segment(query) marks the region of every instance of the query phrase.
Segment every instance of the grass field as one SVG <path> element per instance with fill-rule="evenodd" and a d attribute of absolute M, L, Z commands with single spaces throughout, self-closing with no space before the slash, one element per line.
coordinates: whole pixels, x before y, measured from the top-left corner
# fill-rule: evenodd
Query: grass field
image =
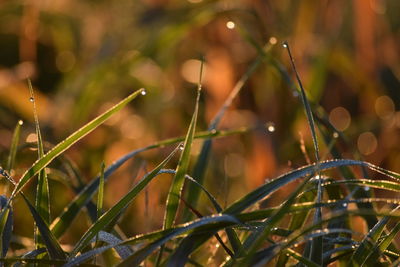
<path fill-rule="evenodd" d="M 199 0 L 177 1 L 60 1 L 56 3 L 30 0 L 0 3 L 0 174 L 3 178 L 0 184 L 0 261 L 3 265 L 68 266 L 336 266 L 396 266 L 400 265 L 398 194 L 400 190 L 400 166 L 399 60 L 400 6 L 397 0 L 345 1 L 213 1 Z"/>

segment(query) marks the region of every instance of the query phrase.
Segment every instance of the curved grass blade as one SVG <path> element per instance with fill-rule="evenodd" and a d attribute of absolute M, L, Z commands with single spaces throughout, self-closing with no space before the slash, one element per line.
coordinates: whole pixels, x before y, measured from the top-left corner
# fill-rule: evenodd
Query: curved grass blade
<path fill-rule="evenodd" d="M 101 166 L 100 181 L 98 194 L 97 203 L 97 218 L 101 218 L 100 217 L 102 214 L 103 207 L 104 189 L 104 172 L 105 166 L 104 161 Z"/>
<path fill-rule="evenodd" d="M 386 224 L 389 222 L 390 218 L 389 216 L 385 216 L 373 227 L 363 239 L 360 243 L 359 245 L 352 255 L 350 259 L 350 262 L 356 266 L 361 266 L 368 256 L 373 249 L 374 243 L 379 241 L 378 240 L 378 239 L 384 231 Z M 391 212 L 393 213 L 400 209 L 397 207 Z"/>
<path fill-rule="evenodd" d="M 230 257 L 234 257 L 234 255 L 232 251 L 227 247 L 218 233 L 217 233 L 214 235 L 217 240 L 222 247 Z M 183 199 L 181 199 L 185 206 L 194 213 L 197 217 L 197 218 L 201 218 L 204 217 L 200 212 L 193 207 L 182 198 Z"/>
<path fill-rule="evenodd" d="M 118 244 L 122 243 L 123 241 L 115 236 L 107 232 L 101 231 L 97 234 L 96 240 L 92 240 L 92 242 L 97 241 L 99 241 L 98 240 L 106 243 L 110 245 L 113 245 L 115 249 L 119 256 L 123 259 L 125 259 L 131 255 L 132 253 L 129 247 L 125 246 L 119 246 Z"/>
<path fill-rule="evenodd" d="M 177 249 L 176 248 L 174 252 L 171 256 L 166 265 L 168 267 L 181 267 L 185 266 L 188 260 L 189 255 L 202 244 L 211 238 L 211 237 L 216 235 L 218 231 L 216 228 L 215 230 L 204 233 L 198 234 L 200 233 L 193 233 L 184 238 Z"/>
<path fill-rule="evenodd" d="M 363 263 L 362 266 L 373 266 L 379 264 L 379 260 L 380 256 L 389 246 L 400 231 L 400 223 L 398 223 L 391 229 L 390 233 L 380 240 L 378 244 L 375 245 L 366 259 Z"/>
<path fill-rule="evenodd" d="M 58 144 L 41 158 L 34 163 L 22 176 L 12 193 L 10 199 L 12 200 L 21 190 L 32 177 L 37 174 L 49 164 L 53 160 L 67 149 L 85 136 L 91 132 L 109 118 L 115 113 L 123 108 L 128 103 L 139 95 L 145 90 L 141 89 L 133 93 L 117 104 L 99 116 L 94 119 L 72 134 L 64 140 Z"/>
<path fill-rule="evenodd" d="M 293 214 L 293 215 L 290 220 L 290 223 L 288 229 L 290 230 L 294 230 L 298 229 L 302 227 L 306 221 L 306 219 L 311 211 L 311 209 L 309 209 L 299 213 Z M 307 192 L 307 193 L 300 195 L 298 203 L 312 202 L 311 201 L 316 198 L 314 192 Z M 285 266 L 288 260 L 290 255 L 289 255 L 285 253 L 281 253 L 278 260 L 276 265 L 279 266 Z"/>
<path fill-rule="evenodd" d="M 0 240 L 1 240 L 0 244 L 0 248 L 1 258 L 5 257 L 8 251 L 11 239 L 12 234 L 13 222 L 13 213 L 12 208 L 11 206 L 7 206 L 7 198 L 4 196 L 0 195 L 0 206 L 1 210 L 4 210 L 3 216 L 1 217 L 0 226 Z"/>
<path fill-rule="evenodd" d="M 305 179 L 289 197 L 273 215 L 264 222 L 260 229 L 256 231 L 257 237 L 252 243 L 247 246 L 249 246 L 247 254 L 244 258 L 241 264 L 246 265 L 252 261 L 252 259 L 260 246 L 264 243 L 266 239 L 270 234 L 272 230 L 281 220 L 287 213 L 292 205 L 295 203 L 295 200 L 305 187 L 310 179 L 314 176 L 311 175 Z M 321 202 L 316 202 L 319 203 Z"/>
<path fill-rule="evenodd" d="M 146 258 L 146 253 L 150 254 L 164 243 L 172 239 L 197 230 L 207 231 L 210 229 L 222 229 L 226 224 L 231 225 L 241 223 L 235 218 L 228 215 L 220 215 L 222 214 L 209 217 L 206 217 L 187 223 L 164 230 L 160 230 L 152 233 L 136 236 L 122 242 L 122 243 L 115 245 L 108 245 L 83 253 L 77 257 L 71 258 L 65 267 L 70 267 L 75 266 L 83 262 L 116 246 L 129 245 L 133 245 L 146 240 L 152 242 L 147 247 L 147 249 L 144 247 L 137 251 L 120 264 L 123 266 L 137 266 L 133 264 L 129 265 L 132 261 L 138 257 Z"/>
<path fill-rule="evenodd" d="M 21 120 L 19 120 L 14 130 L 13 136 L 12 138 L 10 150 L 9 155 L 7 161 L 6 170 L 9 174 L 10 173 L 14 166 L 18 145 L 20 138 L 21 126 L 23 125 L 23 121 Z"/>
<path fill-rule="evenodd" d="M 311 164 L 299 168 L 286 173 L 276 178 L 270 182 L 261 186 L 254 190 L 235 202 L 222 212 L 229 214 L 237 214 L 246 209 L 269 194 L 275 191 L 286 184 L 299 178 L 316 173 L 316 164 Z M 390 171 L 384 169 L 367 162 L 347 159 L 337 159 L 321 162 L 319 165 L 319 171 L 346 166 L 363 166 L 372 170 L 378 172 L 396 180 L 400 178 L 400 174 Z"/>
<path fill-rule="evenodd" d="M 201 232 L 205 232 L 207 236 L 211 232 L 217 231 L 222 228 L 228 225 L 237 224 L 241 223 L 235 217 L 228 215 L 216 215 L 218 216 L 204 217 L 188 224 L 182 227 L 176 228 L 170 233 L 163 236 L 150 244 L 139 250 L 118 265 L 119 267 L 126 266 L 138 266 L 146 257 L 152 253 L 159 247 L 163 245 L 168 241 L 180 234 L 187 232 L 190 230 L 197 230 Z"/>
<path fill-rule="evenodd" d="M 231 214 L 236 214 L 241 212 L 265 197 L 269 194 L 277 190 L 288 183 L 302 177 L 316 173 L 316 164 L 310 164 L 286 173 L 280 176 L 268 183 L 261 186 L 243 197 L 235 202 L 226 209 L 225 208 L 224 213 Z M 320 171 L 328 169 L 335 168 L 342 166 L 360 166 L 365 164 L 365 162 L 358 161 L 354 160 L 340 159 L 335 160 L 330 160 L 322 162 L 319 164 Z"/>
<path fill-rule="evenodd" d="M 244 223 L 256 220 L 264 219 L 272 214 L 273 210 L 262 210 L 252 212 L 239 214 L 234 217 L 236 221 L 223 226 L 217 224 L 205 230 L 200 228 L 203 223 L 202 219 L 191 222 L 187 224 L 183 224 L 169 229 L 156 231 L 148 234 L 140 235 L 131 238 L 117 245 L 133 245 L 143 241 L 154 241 L 159 240 L 169 235 L 171 235 L 168 240 L 193 232 L 193 229 L 199 228 L 196 232 L 201 233 L 207 233 L 212 230 L 219 230 L 225 227 L 231 227 L 237 225 L 243 226 Z M 293 238 L 288 238 L 285 244 L 287 243 L 286 248 L 289 248 L 296 240 L 310 232 L 324 223 L 326 223 L 333 219 L 334 220 L 344 216 L 348 216 L 348 213 L 359 216 L 372 214 L 370 210 L 365 211 L 354 211 L 342 212 L 324 220 L 318 225 L 312 225 L 303 230 L 299 230 L 293 233 L 292 234 Z M 114 245 L 110 245 L 98 248 L 82 254 L 76 257 L 71 259 L 67 266 L 74 266 L 104 252 L 105 251 L 116 246 Z M 312 203 L 302 204 L 301 207 L 291 207 L 290 213 L 314 207 L 316 205 L 313 201 Z M 389 215 L 389 213 L 377 212 L 376 211 L 375 216 L 384 216 Z M 391 217 L 396 218 L 400 218 L 400 214 L 390 214 Z M 330 234 L 334 230 L 330 230 L 326 234 Z M 349 232 L 349 229 L 343 229 L 343 231 Z M 225 216 L 227 215 L 218 215 L 212 217 Z M 332 204 L 336 205 L 339 201 L 336 201 Z M 329 205 L 329 203 L 325 203 L 325 205 Z M 210 218 L 209 216 L 204 218 Z"/>
<path fill-rule="evenodd" d="M 96 235 L 99 231 L 109 226 L 116 216 L 120 214 L 121 210 L 125 209 L 130 203 L 147 185 L 151 180 L 157 176 L 159 172 L 165 165 L 173 156 L 179 148 L 179 145 L 175 150 L 154 169 L 149 173 L 145 175 L 143 179 L 138 182 L 121 200 L 105 213 L 89 228 L 76 245 L 74 249 L 71 253 L 72 257 L 73 256 L 82 251 L 82 250 Z"/>
<path fill-rule="evenodd" d="M 185 177 L 188 180 L 193 183 L 203 191 L 206 195 L 210 201 L 213 205 L 217 213 L 221 213 L 223 209 L 222 208 L 219 204 L 214 196 L 202 185 L 196 180 L 192 177 L 186 174 Z M 166 173 L 172 174 L 176 174 L 176 170 L 170 169 L 164 169 L 160 170 L 159 174 Z"/>
<path fill-rule="evenodd" d="M 191 148 L 194 137 L 197 120 L 199 106 L 199 102 L 200 98 L 203 67 L 204 62 L 202 61 L 200 69 L 199 81 L 198 83 L 197 94 L 194 111 L 185 139 L 183 147 L 183 151 L 180 157 L 168 194 L 166 203 L 166 207 L 163 224 L 163 229 L 167 229 L 171 227 L 175 222 L 179 206 L 179 203 L 181 196 L 185 178 L 189 165 Z M 162 247 L 157 257 L 156 266 L 159 266 L 162 257 L 163 251 L 163 247 Z"/>
<path fill-rule="evenodd" d="M 48 180 L 46 172 L 44 168 L 38 172 L 38 177 L 37 182 L 35 204 L 35 208 L 42 219 L 48 224 L 50 223 L 50 212 L 49 191 Z M 28 85 L 30 93 L 30 102 L 32 103 L 37 140 L 38 158 L 39 160 L 44 157 L 44 148 L 43 143 L 37 111 L 36 102 L 32 85 L 30 79 L 28 79 Z M 36 248 L 44 247 L 45 245 L 43 242 L 38 229 L 35 225 L 34 239 Z"/>
<path fill-rule="evenodd" d="M 197 96 L 193 116 L 186 135 L 184 143 L 183 150 L 176 169 L 176 173 L 174 176 L 168 195 L 166 204 L 166 208 L 163 226 L 164 229 L 168 229 L 173 225 L 175 221 L 184 182 L 184 178 L 189 166 L 191 148 L 195 132 L 197 121 L 201 88 L 201 83 L 203 67 L 203 61 L 200 70 L 200 74 L 197 92 Z"/>
<path fill-rule="evenodd" d="M 27 259 L 34 259 L 38 256 L 42 254 L 47 252 L 46 248 L 45 247 L 41 247 L 41 248 L 30 251 L 26 253 L 20 257 L 20 260 Z M 22 266 L 22 262 L 18 262 L 14 264 L 13 267 L 18 267 Z"/>
<path fill-rule="evenodd" d="M 22 194 L 21 195 L 25 201 L 31 213 L 38 228 L 46 248 L 49 254 L 51 259 L 66 259 L 65 254 L 57 240 L 51 232 L 45 222 L 40 216 L 38 212 L 36 211 L 34 207 L 25 196 L 26 195 Z"/>
<path fill-rule="evenodd" d="M 291 64 L 296 76 L 297 81 L 300 88 L 301 96 L 302 101 L 305 109 L 307 118 L 312 136 L 317 167 L 318 172 L 317 174 L 320 178 L 319 169 L 319 163 L 320 159 L 318 142 L 316 134 L 315 124 L 310 104 L 309 103 L 303 86 L 295 65 L 291 52 L 289 45 L 286 41 L 283 45 L 287 51 L 290 58 Z M 317 237 L 311 244 L 310 259 L 318 264 L 322 264 L 322 253 L 323 242 L 322 237 Z M 322 198 L 322 194 L 321 179 L 319 179 L 318 186 L 317 197 L 316 201 L 321 203 Z M 322 219 L 322 213 L 321 209 L 316 209 L 314 220 L 314 224 Z"/>
<path fill-rule="evenodd" d="M 60 237 L 75 218 L 79 211 L 88 204 L 98 189 L 100 177 L 99 176 L 90 181 L 71 202 L 57 218 L 52 223 L 50 227 L 56 237 Z M 105 182 L 108 180 L 109 176 L 128 160 L 140 153 L 148 150 L 162 147 L 166 145 L 175 144 L 184 140 L 184 137 L 179 137 L 161 141 L 143 148 L 137 149 L 132 151 L 115 161 L 105 170 L 104 177 Z M 248 132 L 250 128 L 242 128 L 228 131 L 203 132 L 196 134 L 194 138 L 217 138 Z"/>
<path fill-rule="evenodd" d="M 292 257 L 298 261 L 300 263 L 306 266 L 311 267 L 317 267 L 321 266 L 317 264 L 302 256 L 302 255 L 291 249 L 287 249 L 282 253 Z"/>

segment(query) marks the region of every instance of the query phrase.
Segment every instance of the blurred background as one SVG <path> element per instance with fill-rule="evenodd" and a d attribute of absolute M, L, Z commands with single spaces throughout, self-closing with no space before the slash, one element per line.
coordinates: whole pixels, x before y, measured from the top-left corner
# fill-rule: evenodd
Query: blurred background
<path fill-rule="evenodd" d="M 33 115 L 26 78 L 30 78 L 34 86 L 38 114 L 44 140 L 53 146 L 84 124 L 138 88 L 145 87 L 148 95 L 139 98 L 65 153 L 66 157 L 77 166 L 85 183 L 97 175 L 103 159 L 107 165 L 128 152 L 162 139 L 184 135 L 193 112 L 201 58 L 206 61 L 197 131 L 204 130 L 240 77 L 248 70 L 259 55 L 255 46 L 269 45 L 269 53 L 294 78 L 286 51 L 280 44 L 287 39 L 310 101 L 321 106 L 320 110 L 337 130 L 346 136 L 347 143 L 339 139 L 335 144 L 345 158 L 361 158 L 394 171 L 400 172 L 400 43 L 400 0 L 338 0 L 334 1 L 252 0 L 209 1 L 205 0 L 151 0 L 133 1 L 15 0 L 0 2 L 0 147 L 1 165 L 5 164 L 10 146 L 13 130 L 19 119 L 24 121 L 16 167 L 12 174 L 17 178 L 37 159 L 37 152 L 25 145 L 36 141 Z M 301 100 L 285 81 L 278 69 L 268 61 L 264 61 L 251 76 L 225 116 L 219 128 L 230 129 L 267 123 L 266 129 L 215 140 L 206 179 L 206 186 L 223 203 L 229 203 L 270 179 L 286 171 L 314 161 L 312 142 Z M 149 185 L 148 191 L 137 198 L 120 224 L 128 236 L 161 227 L 167 190 L 172 176 L 162 176 Z M 141 162 L 130 161 L 111 177 L 105 191 L 105 207 L 109 207 L 123 196 L 134 183 L 170 152 L 170 146 L 140 154 Z M 57 159 L 49 168 L 53 219 L 75 195 L 68 185 L 71 178 Z M 32 221 L 21 200 L 16 215 L 15 231 L 19 236 L 32 237 L 32 228 L 22 226 Z M 75 242 L 88 226 L 86 216 L 82 215 L 63 239 L 64 243 Z M 320 135 L 321 154 L 324 159 L 332 158 Z M 192 164 L 201 149 L 202 141 L 195 141 Z M 24 190 L 33 198 L 35 181 Z M 206 214 L 211 211 L 206 202 L 199 208 Z"/>

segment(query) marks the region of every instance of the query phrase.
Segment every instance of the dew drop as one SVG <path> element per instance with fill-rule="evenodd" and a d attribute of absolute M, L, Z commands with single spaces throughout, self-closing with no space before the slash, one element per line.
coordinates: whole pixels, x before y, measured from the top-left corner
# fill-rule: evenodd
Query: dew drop
<path fill-rule="evenodd" d="M 235 27 L 235 23 L 233 21 L 229 21 L 226 23 L 226 27 L 229 29 L 234 29 Z"/>
<path fill-rule="evenodd" d="M 34 102 L 34 98 L 32 97 L 30 97 L 29 100 L 30 102 Z"/>
<path fill-rule="evenodd" d="M 343 203 L 342 205 L 343 207 L 347 207 L 349 205 L 347 203 Z"/>
<path fill-rule="evenodd" d="M 339 136 L 340 135 L 336 132 L 333 133 L 333 138 L 337 139 Z"/>
<path fill-rule="evenodd" d="M 281 45 L 285 48 L 289 47 L 288 46 L 287 42 L 285 42 Z"/>
<path fill-rule="evenodd" d="M 147 94 L 146 89 L 142 88 L 141 95 L 146 95 Z"/>
<path fill-rule="evenodd" d="M 272 122 L 267 122 L 265 125 L 266 128 L 268 132 L 272 132 L 271 133 L 275 131 L 275 124 Z"/>
<path fill-rule="evenodd" d="M 23 125 L 23 121 L 21 120 L 19 120 L 18 123 L 19 125 Z"/>
<path fill-rule="evenodd" d="M 180 144 L 179 146 L 179 150 L 181 150 L 181 152 L 184 148 L 184 144 Z"/>

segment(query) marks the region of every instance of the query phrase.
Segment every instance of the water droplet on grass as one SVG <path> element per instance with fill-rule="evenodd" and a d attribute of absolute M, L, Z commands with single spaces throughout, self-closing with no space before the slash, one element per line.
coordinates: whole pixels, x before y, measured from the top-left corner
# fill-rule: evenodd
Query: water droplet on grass
<path fill-rule="evenodd" d="M 275 131 L 275 124 L 272 122 L 268 122 L 265 124 L 265 127 L 269 133 L 270 131 L 271 133 Z"/>
<path fill-rule="evenodd" d="M 234 29 L 235 27 L 235 23 L 233 21 L 229 21 L 226 23 L 226 27 L 229 29 Z"/>
<path fill-rule="evenodd" d="M 146 95 L 147 94 L 146 89 L 142 88 L 141 95 Z"/>
<path fill-rule="evenodd" d="M 23 121 L 21 120 L 19 120 L 18 123 L 19 125 L 23 125 Z"/>
<path fill-rule="evenodd" d="M 333 133 L 333 138 L 335 138 L 335 139 L 339 137 L 339 134 L 336 132 Z"/>
<path fill-rule="evenodd" d="M 281 45 L 285 48 L 289 47 L 288 46 L 287 42 L 285 42 Z"/>
<path fill-rule="evenodd" d="M 32 97 L 30 97 L 29 100 L 30 102 L 34 102 L 34 98 Z"/>
<path fill-rule="evenodd" d="M 179 150 L 181 150 L 181 152 L 184 148 L 184 144 L 180 144 L 179 146 Z"/>

